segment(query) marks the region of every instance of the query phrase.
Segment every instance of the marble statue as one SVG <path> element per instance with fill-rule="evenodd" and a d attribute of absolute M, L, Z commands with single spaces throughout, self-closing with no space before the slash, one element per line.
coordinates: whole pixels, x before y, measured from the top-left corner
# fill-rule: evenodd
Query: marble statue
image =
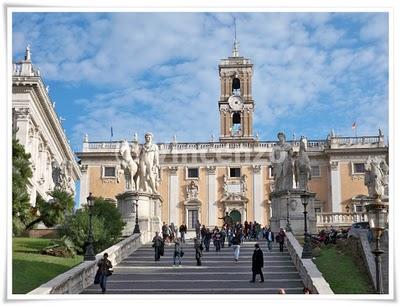
<path fill-rule="evenodd" d="M 279 132 L 277 136 L 280 141 L 273 147 L 272 161 L 275 191 L 290 190 L 293 188 L 293 167 L 292 163 L 293 149 L 291 145 L 285 142 L 286 138 L 284 132 Z"/>
<path fill-rule="evenodd" d="M 140 182 L 139 189 L 147 192 L 158 193 L 158 186 L 160 179 L 159 151 L 157 145 L 152 143 L 152 139 L 153 137 L 152 133 L 148 132 L 145 135 L 145 142 L 142 147 L 140 152 L 139 159 L 139 174 Z"/>
<path fill-rule="evenodd" d="M 246 194 L 247 190 L 247 177 L 244 173 L 244 176 L 243 174 L 240 181 L 241 187 L 241 192 L 244 194 Z"/>
<path fill-rule="evenodd" d="M 186 198 L 189 199 L 197 199 L 198 197 L 198 187 L 194 181 L 192 180 L 188 186 L 186 188 Z"/>
<path fill-rule="evenodd" d="M 129 144 L 125 139 L 121 143 L 119 151 L 122 157 L 122 159 L 120 165 L 123 172 L 125 174 L 126 190 L 137 190 L 137 181 L 135 178 L 137 175 L 138 169 L 138 165 L 134 160 L 132 157 L 131 152 L 131 148 Z"/>
<path fill-rule="evenodd" d="M 367 186 L 368 190 L 369 197 L 375 198 L 379 198 L 385 194 L 385 189 L 388 184 L 388 180 L 389 168 L 385 160 L 378 157 L 371 157 L 369 156 L 365 162 L 364 165 L 365 168 L 364 183 Z"/>
<path fill-rule="evenodd" d="M 308 181 L 311 180 L 311 170 L 310 161 L 307 153 L 306 152 L 306 146 L 307 140 L 303 137 L 301 137 L 300 142 L 300 147 L 299 154 L 296 160 L 295 161 L 295 176 L 296 184 L 298 188 L 304 190 L 308 190 Z"/>
<path fill-rule="evenodd" d="M 228 195 L 228 186 L 227 181 L 227 177 L 224 173 L 223 178 L 223 182 L 224 196 Z"/>

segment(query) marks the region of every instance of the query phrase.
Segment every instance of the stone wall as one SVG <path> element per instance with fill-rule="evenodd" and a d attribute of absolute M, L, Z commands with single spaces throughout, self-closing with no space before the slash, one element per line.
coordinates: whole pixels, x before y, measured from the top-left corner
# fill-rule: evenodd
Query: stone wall
<path fill-rule="evenodd" d="M 293 262 L 297 269 L 304 284 L 304 286 L 311 290 L 312 294 L 334 294 L 329 285 L 324 278 L 322 274 L 318 269 L 311 259 L 302 259 L 301 256 L 303 249 L 291 232 L 287 232 L 287 248 L 289 252 Z"/>
<path fill-rule="evenodd" d="M 32 295 L 57 294 L 78 294 L 84 290 L 84 289 L 93 284 L 95 274 L 97 270 L 97 262 L 102 258 L 104 253 L 108 253 L 109 259 L 114 267 L 116 265 L 135 251 L 141 246 L 140 238 L 140 234 L 136 234 L 127 238 L 96 255 L 96 261 L 86 261 L 58 276 L 52 279 L 46 283 L 28 293 Z"/>

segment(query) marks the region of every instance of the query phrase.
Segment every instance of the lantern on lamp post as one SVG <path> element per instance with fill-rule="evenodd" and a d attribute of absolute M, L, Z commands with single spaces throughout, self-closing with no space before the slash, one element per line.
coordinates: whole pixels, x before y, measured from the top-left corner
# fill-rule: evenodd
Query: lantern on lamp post
<path fill-rule="evenodd" d="M 84 261 L 90 261 L 95 260 L 95 257 L 93 245 L 92 223 L 92 209 L 94 205 L 94 201 L 95 199 L 92 195 L 92 193 L 89 193 L 89 195 L 87 198 L 87 204 L 89 211 L 89 218 L 88 237 L 86 243 L 85 255 L 84 256 Z"/>
<path fill-rule="evenodd" d="M 301 200 L 304 207 L 304 242 L 302 256 L 301 258 L 305 259 L 309 259 L 312 258 L 312 249 L 310 239 L 307 228 L 307 207 L 309 200 L 310 194 L 306 191 L 304 191 L 301 195 Z"/>
<path fill-rule="evenodd" d="M 135 212 L 135 225 L 134 229 L 133 234 L 137 234 L 141 232 L 140 231 L 138 219 L 138 201 L 139 200 L 135 199 L 133 204 Z"/>
<path fill-rule="evenodd" d="M 368 221 L 373 235 L 373 240 L 375 240 L 375 249 L 371 252 L 375 255 L 376 275 L 376 291 L 379 295 L 384 293 L 383 286 L 381 264 L 382 266 L 381 256 L 384 252 L 380 247 L 380 240 L 386 226 L 388 213 L 388 206 L 381 201 L 379 196 L 374 202 L 366 205 L 366 209 L 368 217 Z"/>

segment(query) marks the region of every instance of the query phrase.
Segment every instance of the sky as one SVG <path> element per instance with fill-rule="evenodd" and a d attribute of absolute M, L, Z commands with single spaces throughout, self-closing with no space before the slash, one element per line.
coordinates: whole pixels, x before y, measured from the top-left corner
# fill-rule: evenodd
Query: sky
<path fill-rule="evenodd" d="M 45 84 L 49 86 L 51 99 L 56 102 L 56 111 L 63 119 L 62 123 L 74 151 L 81 151 L 83 135 L 87 133 L 90 141 L 132 140 L 135 131 L 143 143 L 145 131 L 152 131 L 156 142 L 171 142 L 174 134 L 179 142 L 209 142 L 212 134 L 219 138 L 219 86 L 218 64 L 221 59 L 231 56 L 234 37 L 234 17 L 236 21 L 236 29 L 240 55 L 250 59 L 254 63 L 253 96 L 255 101 L 254 132 L 259 134 L 260 140 L 276 140 L 276 133 L 283 130 L 288 138 L 305 136 L 309 139 L 325 139 L 331 130 L 342 136 L 378 135 L 378 127 L 388 136 L 388 13 L 270 13 L 266 12 L 244 13 L 141 13 L 137 12 L 105 13 L 53 13 L 13 13 L 12 44 L 13 61 L 22 60 L 27 43 L 31 45 L 32 61 L 40 70 Z M 351 129 L 355 121 L 357 129 Z"/>

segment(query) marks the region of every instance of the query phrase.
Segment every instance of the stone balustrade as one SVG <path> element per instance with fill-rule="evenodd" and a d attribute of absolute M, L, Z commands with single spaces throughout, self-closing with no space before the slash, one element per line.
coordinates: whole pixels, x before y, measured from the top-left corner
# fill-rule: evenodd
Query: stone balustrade
<path fill-rule="evenodd" d="M 288 232 L 286 233 L 287 239 L 287 248 L 294 264 L 305 286 L 306 287 L 311 290 L 312 294 L 322 294 L 329 295 L 334 293 L 324 278 L 322 274 L 318 269 L 311 259 L 302 259 L 301 257 L 303 249 L 292 233 Z"/>
<path fill-rule="evenodd" d="M 317 228 L 330 228 L 331 226 L 335 228 L 340 227 L 346 227 L 351 225 L 356 222 L 368 222 L 367 213 L 316 213 L 317 224 Z"/>
<path fill-rule="evenodd" d="M 94 280 L 95 274 L 97 270 L 97 262 L 102 258 L 104 253 L 108 253 L 109 257 L 108 258 L 112 263 L 113 266 L 115 266 L 139 248 L 141 244 L 140 239 L 140 234 L 134 234 L 96 255 L 96 261 L 86 261 L 58 276 L 52 279 L 46 283 L 28 293 L 30 295 L 59 294 L 78 294 L 88 287 L 92 285 Z"/>

